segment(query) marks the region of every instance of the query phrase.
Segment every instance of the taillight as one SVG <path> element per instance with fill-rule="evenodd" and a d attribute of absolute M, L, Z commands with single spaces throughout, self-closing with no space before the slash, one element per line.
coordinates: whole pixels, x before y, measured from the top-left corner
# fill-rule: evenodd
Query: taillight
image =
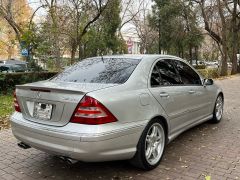
<path fill-rule="evenodd" d="M 70 121 L 70 122 L 75 123 L 85 124 L 94 125 L 103 124 L 107 123 L 116 122 L 117 120 L 116 118 L 105 106 L 95 99 L 91 97 L 87 96 L 85 96 L 80 102 L 74 112 Z"/>
<path fill-rule="evenodd" d="M 16 89 L 14 92 L 14 105 L 15 111 L 20 112 L 21 112 L 21 110 L 18 102 L 16 96 Z"/>

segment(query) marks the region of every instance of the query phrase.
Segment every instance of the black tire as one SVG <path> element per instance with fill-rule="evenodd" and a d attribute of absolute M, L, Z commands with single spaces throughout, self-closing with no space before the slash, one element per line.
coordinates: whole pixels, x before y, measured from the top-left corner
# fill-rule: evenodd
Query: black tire
<path fill-rule="evenodd" d="M 223 114 L 223 108 L 224 102 L 223 95 L 221 94 L 219 94 L 216 100 L 213 113 L 213 118 L 211 120 L 212 123 L 217 123 L 221 122 Z M 218 110 L 217 106 L 219 98 L 220 100 L 221 98 L 222 104 L 222 108 L 221 106 L 222 109 L 221 116 L 220 116 L 217 114 Z"/>
<path fill-rule="evenodd" d="M 164 153 L 166 142 L 166 131 L 163 123 L 157 119 L 153 119 L 155 120 L 150 121 L 148 125 L 147 125 L 140 138 L 137 146 L 137 150 L 135 155 L 130 161 L 130 163 L 134 166 L 144 170 L 151 170 L 157 167 L 161 161 L 162 157 Z M 163 142 L 163 146 L 160 148 L 163 148 L 162 151 L 161 155 L 159 159 L 156 163 L 152 164 L 149 163 L 147 159 L 145 154 L 146 142 L 146 138 L 148 133 L 153 126 L 154 126 L 156 125 L 162 128 L 164 136 L 162 139 L 164 139 Z"/>

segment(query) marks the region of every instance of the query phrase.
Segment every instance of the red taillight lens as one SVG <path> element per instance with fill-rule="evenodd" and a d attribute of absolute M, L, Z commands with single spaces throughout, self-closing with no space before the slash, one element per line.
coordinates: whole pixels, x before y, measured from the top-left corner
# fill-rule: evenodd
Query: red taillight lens
<path fill-rule="evenodd" d="M 14 105 L 15 111 L 20 112 L 21 112 L 21 110 L 18 102 L 16 96 L 16 89 L 14 92 Z"/>
<path fill-rule="evenodd" d="M 87 96 L 85 96 L 80 102 L 77 107 L 73 114 L 71 119 L 70 122 L 75 123 L 85 124 L 94 125 L 103 124 L 107 123 L 116 122 L 117 120 L 115 117 L 105 106 L 95 99 L 91 97 Z"/>

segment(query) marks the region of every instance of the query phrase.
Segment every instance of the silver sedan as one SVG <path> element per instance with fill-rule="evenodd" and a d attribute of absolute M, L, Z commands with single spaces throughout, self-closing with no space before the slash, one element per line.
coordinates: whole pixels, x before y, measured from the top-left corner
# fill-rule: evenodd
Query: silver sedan
<path fill-rule="evenodd" d="M 129 159 L 131 163 L 138 167 L 148 170 L 157 167 L 161 160 L 166 145 L 182 132 L 192 127 L 209 120 L 216 124 L 222 120 L 224 98 L 222 90 L 214 84 L 213 80 L 202 78 L 195 69 L 183 60 L 177 57 L 164 55 L 118 55 L 89 58 L 77 63 L 51 79 L 34 83 L 16 86 L 14 103 L 16 112 L 11 116 L 12 131 L 16 138 L 20 141 L 19 146 L 26 149 L 32 147 L 60 156 L 69 161 L 78 160 L 88 162 L 107 161 Z"/>

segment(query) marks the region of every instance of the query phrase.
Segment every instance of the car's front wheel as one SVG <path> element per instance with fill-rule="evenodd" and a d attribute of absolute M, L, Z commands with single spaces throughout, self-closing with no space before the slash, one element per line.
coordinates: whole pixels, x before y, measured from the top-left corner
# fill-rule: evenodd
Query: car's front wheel
<path fill-rule="evenodd" d="M 137 151 L 134 157 L 131 161 L 132 164 L 138 167 L 147 170 L 149 170 L 153 169 L 158 166 L 161 160 L 164 150 L 166 141 L 166 137 L 163 123 L 157 120 L 152 120 L 147 126 L 143 132 L 142 136 L 141 137 L 137 146 Z"/>
<path fill-rule="evenodd" d="M 224 104 L 223 97 L 221 94 L 219 94 L 216 100 L 214 109 L 213 113 L 213 117 L 212 122 L 215 123 L 219 123 L 221 121 L 223 114 L 223 108 Z"/>

